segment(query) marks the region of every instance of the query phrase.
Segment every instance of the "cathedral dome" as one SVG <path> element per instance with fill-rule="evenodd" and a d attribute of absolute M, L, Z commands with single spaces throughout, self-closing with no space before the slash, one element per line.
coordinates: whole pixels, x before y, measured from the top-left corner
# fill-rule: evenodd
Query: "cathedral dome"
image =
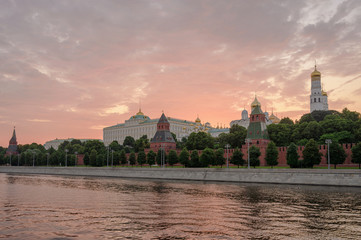
<path fill-rule="evenodd" d="M 201 121 L 199 117 L 196 117 L 198 118 L 194 121 L 197 123 L 201 123 Z"/>

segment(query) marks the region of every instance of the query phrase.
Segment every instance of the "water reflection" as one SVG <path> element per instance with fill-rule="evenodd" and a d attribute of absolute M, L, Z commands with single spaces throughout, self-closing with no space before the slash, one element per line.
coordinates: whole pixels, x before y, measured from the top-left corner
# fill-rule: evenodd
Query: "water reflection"
<path fill-rule="evenodd" d="M 180 239 L 359 239 L 361 235 L 361 189 L 351 188 L 319 187 L 214 183 L 192 182 L 127 180 L 123 179 L 13 175 L 0 174 L 0 238 L 11 239 Z"/>

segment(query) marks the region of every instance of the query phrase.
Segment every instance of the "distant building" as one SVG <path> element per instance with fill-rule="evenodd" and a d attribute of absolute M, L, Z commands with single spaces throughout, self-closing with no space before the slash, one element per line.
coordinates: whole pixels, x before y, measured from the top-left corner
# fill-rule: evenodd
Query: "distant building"
<path fill-rule="evenodd" d="M 243 117 L 239 120 L 234 120 L 230 122 L 230 126 L 237 125 L 241 126 L 247 129 L 250 123 L 250 120 L 248 114 L 248 112 L 245 108 L 242 112 L 241 117 Z M 273 123 L 278 124 L 280 121 L 280 119 L 276 116 L 273 114 L 273 110 L 271 115 L 270 117 L 268 112 L 264 112 L 265 116 L 265 121 L 266 125 L 269 125 Z M 253 102 L 251 104 L 251 113 L 257 106 L 261 108 L 261 104 L 258 100 L 256 96 Z"/>
<path fill-rule="evenodd" d="M 269 137 L 266 124 L 266 118 L 260 107 L 261 106 L 256 106 L 252 111 L 250 118 L 250 123 L 247 130 L 247 139 L 251 140 L 253 144 L 268 143 L 269 141 Z"/>
<path fill-rule="evenodd" d="M 321 82 L 321 74 L 317 69 L 315 64 L 315 68 L 314 70 L 311 74 L 311 84 L 310 105 L 310 112 L 317 111 L 327 111 L 328 109 L 328 98 L 327 93 L 323 90 Z"/>
<path fill-rule="evenodd" d="M 68 141 L 70 142 L 75 139 L 73 138 L 70 138 L 66 139 L 56 139 L 48 141 L 44 144 L 44 148 L 47 150 L 51 148 L 52 147 L 56 150 L 58 150 L 58 148 L 63 142 Z M 83 143 L 90 140 L 94 140 L 103 141 L 100 139 L 76 139 L 79 140 Z"/>
<path fill-rule="evenodd" d="M 151 139 L 150 144 L 150 148 L 155 152 L 156 152 L 161 148 L 168 152 L 172 149 L 176 150 L 176 143 L 170 131 L 170 124 L 167 119 L 163 112 L 157 124 L 157 130 L 153 138 Z"/>
<path fill-rule="evenodd" d="M 131 117 L 123 123 L 108 127 L 103 129 L 103 136 L 104 144 L 107 146 L 115 140 L 122 145 L 126 136 L 130 136 L 137 140 L 138 139 L 145 135 L 149 138 L 153 137 L 157 130 L 157 124 L 160 119 L 151 119 L 147 116 L 139 108 L 139 112 Z M 171 117 L 166 117 L 170 125 L 170 131 L 175 134 L 176 134 L 177 140 L 181 141 L 182 137 L 187 137 L 193 132 L 198 132 L 203 131 L 208 132 L 208 130 L 213 129 L 209 123 L 202 124 L 198 116 L 194 122 L 186 120 L 179 119 Z"/>
<path fill-rule="evenodd" d="M 18 153 L 17 141 L 16 136 L 15 128 L 14 126 L 13 133 L 11 140 L 10 138 L 9 145 L 6 151 L 6 155 L 17 155 Z"/>

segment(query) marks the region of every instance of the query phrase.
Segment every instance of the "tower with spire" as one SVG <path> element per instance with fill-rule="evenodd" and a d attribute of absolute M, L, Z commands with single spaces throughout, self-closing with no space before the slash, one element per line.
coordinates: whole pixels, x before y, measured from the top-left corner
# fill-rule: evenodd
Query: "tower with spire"
<path fill-rule="evenodd" d="M 176 143 L 170 131 L 170 124 L 164 113 L 163 112 L 157 124 L 157 131 L 154 136 L 151 140 L 150 144 L 150 148 L 154 151 L 158 151 L 159 148 L 163 148 L 166 152 L 170 151 L 172 149 L 176 150 Z"/>
<path fill-rule="evenodd" d="M 321 74 L 317 69 L 317 67 L 315 63 L 315 68 L 313 72 L 311 74 L 311 84 L 310 105 L 310 112 L 317 111 L 327 111 L 328 109 L 328 98 L 327 94 L 323 89 L 323 88 L 321 84 Z"/>
<path fill-rule="evenodd" d="M 9 142 L 9 147 L 7 148 L 6 155 L 17 155 L 18 153 L 17 141 L 16 136 L 15 128 L 14 126 L 13 133 L 12 137 Z"/>

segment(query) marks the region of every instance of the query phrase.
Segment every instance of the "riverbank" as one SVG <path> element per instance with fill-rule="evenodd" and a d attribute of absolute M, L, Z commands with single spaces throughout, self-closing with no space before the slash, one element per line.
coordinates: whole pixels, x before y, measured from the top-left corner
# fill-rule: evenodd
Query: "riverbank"
<path fill-rule="evenodd" d="M 114 177 L 125 178 L 136 178 L 174 180 L 207 181 L 232 182 L 255 183 L 289 184 L 306 185 L 345 186 L 361 187 L 361 171 L 354 169 L 263 169 L 238 169 L 216 168 L 201 168 L 197 169 L 181 168 L 108 168 L 104 167 L 100 168 L 92 167 L 32 167 L 2 166 L 0 169 L 0 173 L 23 174 L 65 175 L 74 176 Z"/>

